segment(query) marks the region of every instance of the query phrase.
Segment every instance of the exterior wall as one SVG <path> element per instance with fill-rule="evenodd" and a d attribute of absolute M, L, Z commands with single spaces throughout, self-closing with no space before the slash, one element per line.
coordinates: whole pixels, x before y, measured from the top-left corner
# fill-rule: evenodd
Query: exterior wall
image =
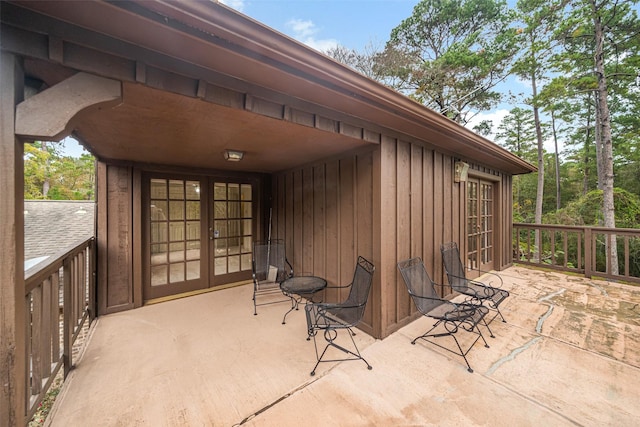
<path fill-rule="evenodd" d="M 439 286 L 437 290 L 444 297 L 452 293 L 442 263 L 439 247 L 443 242 L 453 241 L 457 242 L 464 257 L 467 245 L 466 214 L 467 187 L 465 182 L 454 183 L 454 165 L 458 158 L 440 153 L 423 144 L 407 142 L 393 138 L 383 137 L 380 149 L 381 215 L 380 240 L 381 262 L 377 269 L 382 285 L 380 291 L 380 337 L 387 336 L 419 316 L 412 303 L 397 267 L 399 261 L 418 256 L 422 258 L 431 277 Z M 511 226 L 511 176 L 471 163 L 469 174 L 493 182 L 496 193 L 494 236 L 496 251 L 494 255 L 496 269 L 501 269 L 509 265 Z"/>
<path fill-rule="evenodd" d="M 326 278 L 330 286 L 349 284 L 352 279 L 357 257 L 361 255 L 374 263 L 376 268 L 372 290 L 364 319 L 360 326 L 366 332 L 380 337 L 379 311 L 380 275 L 380 260 L 378 239 L 379 209 L 378 170 L 377 153 L 372 147 L 335 159 L 324 161 L 274 175 L 272 179 L 273 196 L 272 229 L 271 237 L 285 240 L 287 255 L 296 273 L 314 274 Z M 347 297 L 347 291 L 328 290 L 325 301 L 340 301 Z"/>
<path fill-rule="evenodd" d="M 465 183 L 453 183 L 454 158 L 440 153 L 420 144 L 385 138 L 381 146 L 382 168 L 382 207 L 381 249 L 383 262 L 379 271 L 382 277 L 381 307 L 382 336 L 386 336 L 408 323 L 418 315 L 410 299 L 405 285 L 397 268 L 398 261 L 418 256 L 422 258 L 431 277 L 437 284 L 447 283 L 442 266 L 439 248 L 440 244 L 447 241 L 465 242 Z M 438 291 L 444 296 L 450 292 L 448 287 L 439 287 Z"/>
<path fill-rule="evenodd" d="M 97 219 L 98 287 L 98 311 L 100 315 L 134 308 L 133 285 L 133 247 L 132 242 L 136 239 L 133 227 L 133 169 L 129 166 L 117 166 L 98 162 L 97 174 L 98 196 Z"/>
<path fill-rule="evenodd" d="M 425 145 L 383 136 L 380 144 L 335 158 L 272 175 L 271 195 L 265 194 L 264 206 L 272 205 L 272 211 L 262 210 L 259 216 L 266 220 L 271 217 L 271 237 L 285 239 L 288 257 L 296 273 L 314 274 L 326 278 L 331 286 L 350 284 L 357 255 L 362 255 L 376 265 L 373 288 L 362 327 L 364 331 L 382 339 L 418 316 L 396 266 L 398 261 L 420 255 L 443 297 L 450 293 L 439 250 L 440 243 L 458 241 L 462 254 L 466 254 L 466 183 L 455 183 L 453 179 L 456 158 L 436 151 Z M 139 171 L 129 166 L 108 165 L 100 163 L 98 170 L 98 238 L 100 314 L 133 308 L 142 304 L 140 270 L 135 259 L 141 239 L 133 232 L 136 227 L 134 211 L 140 211 Z M 469 175 L 493 182 L 495 187 L 495 269 L 502 269 L 510 264 L 511 208 L 511 176 L 472 163 Z M 328 290 L 324 300 L 335 301 L 346 298 L 346 291 Z M 269 222 L 256 236 L 266 238 L 269 234 Z"/>

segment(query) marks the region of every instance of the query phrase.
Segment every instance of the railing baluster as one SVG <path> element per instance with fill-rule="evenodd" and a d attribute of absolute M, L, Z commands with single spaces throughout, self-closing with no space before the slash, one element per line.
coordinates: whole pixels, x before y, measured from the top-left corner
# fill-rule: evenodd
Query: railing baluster
<path fill-rule="evenodd" d="M 72 307 L 70 303 L 72 299 L 72 291 L 71 287 L 72 283 L 72 259 L 66 259 L 63 263 L 63 297 L 64 301 L 63 316 L 63 322 L 64 326 L 63 331 L 63 360 L 64 378 L 66 379 L 71 369 L 72 359 L 72 346 L 71 342 L 73 333 L 72 332 L 73 325 L 71 321 L 72 319 Z"/>
<path fill-rule="evenodd" d="M 51 312 L 50 314 L 51 306 L 52 291 L 51 288 L 51 277 L 43 282 L 42 293 L 42 321 L 43 325 L 41 334 L 42 334 L 41 344 L 42 348 L 41 354 L 42 360 L 42 370 L 43 378 L 48 378 L 51 374 Z"/>
<path fill-rule="evenodd" d="M 32 318 L 31 327 L 33 331 L 32 336 L 32 374 L 31 391 L 33 395 L 39 394 L 41 390 L 43 376 L 42 367 L 42 354 L 43 348 L 42 341 L 43 323 L 42 314 L 43 310 L 42 287 L 38 287 L 32 291 Z"/>
<path fill-rule="evenodd" d="M 59 271 L 56 271 L 51 277 L 52 298 L 51 303 L 51 333 L 52 359 L 53 363 L 58 363 L 60 360 L 60 296 L 59 275 Z"/>
<path fill-rule="evenodd" d="M 566 269 L 568 266 L 568 234 L 567 230 L 562 232 L 563 240 L 563 248 L 564 258 L 563 265 Z"/>
<path fill-rule="evenodd" d="M 630 276 L 629 261 L 629 236 L 625 234 L 624 239 L 624 252 L 625 276 L 628 277 Z"/>
<path fill-rule="evenodd" d="M 599 276 L 615 280 L 623 280 L 640 284 L 640 273 L 632 260 L 639 255 L 640 229 L 610 229 L 602 227 L 563 226 L 557 225 L 514 223 L 515 237 L 513 241 L 513 262 L 541 266 L 555 269 L 582 273 L 587 277 Z M 624 262 L 624 267 L 616 274 L 612 274 L 611 259 L 608 248 L 611 248 L 613 240 L 619 237 L 623 237 L 624 254 L 619 254 L 620 262 Z M 550 250 L 549 259 L 545 256 L 538 259 L 531 256 L 531 236 L 537 234 L 541 235 L 540 250 L 541 255 L 547 244 Z M 561 236 L 564 256 L 561 264 L 556 255 L 558 244 L 556 235 Z M 521 256 L 520 246 L 522 233 L 526 233 L 526 244 L 527 252 L 526 256 Z M 572 265 L 574 258 L 577 265 Z"/>
<path fill-rule="evenodd" d="M 57 373 L 63 368 L 66 377 L 73 365 L 72 348 L 85 321 L 91 322 L 95 316 L 89 308 L 93 303 L 88 299 L 95 295 L 95 262 L 90 259 L 95 256 L 95 239 L 91 238 L 72 248 L 64 251 L 45 266 L 38 265 L 25 272 L 24 293 L 26 305 L 24 326 L 26 340 L 25 357 L 25 385 L 28 392 L 26 396 L 27 413 L 25 419 L 27 423 L 36 411 L 38 406 L 51 386 Z M 60 281 L 61 269 L 63 276 L 62 285 Z"/>

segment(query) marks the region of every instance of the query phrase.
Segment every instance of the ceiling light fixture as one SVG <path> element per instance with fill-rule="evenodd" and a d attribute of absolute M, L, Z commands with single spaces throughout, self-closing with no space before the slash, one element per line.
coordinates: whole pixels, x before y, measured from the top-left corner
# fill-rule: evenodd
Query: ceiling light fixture
<path fill-rule="evenodd" d="M 226 149 L 224 152 L 224 156 L 225 160 L 230 161 L 235 161 L 235 162 L 243 160 L 244 152 L 242 151 Z"/>

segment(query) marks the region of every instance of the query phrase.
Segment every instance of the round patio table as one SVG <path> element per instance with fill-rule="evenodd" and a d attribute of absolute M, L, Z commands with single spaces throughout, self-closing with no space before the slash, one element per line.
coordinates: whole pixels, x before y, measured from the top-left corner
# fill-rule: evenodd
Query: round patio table
<path fill-rule="evenodd" d="M 298 310 L 298 306 L 303 296 L 312 301 L 314 294 L 321 291 L 326 288 L 327 284 L 326 280 L 320 277 L 314 276 L 294 276 L 283 281 L 280 285 L 281 290 L 292 299 L 292 308 L 284 314 L 282 324 L 286 324 L 286 317 L 293 309 Z"/>

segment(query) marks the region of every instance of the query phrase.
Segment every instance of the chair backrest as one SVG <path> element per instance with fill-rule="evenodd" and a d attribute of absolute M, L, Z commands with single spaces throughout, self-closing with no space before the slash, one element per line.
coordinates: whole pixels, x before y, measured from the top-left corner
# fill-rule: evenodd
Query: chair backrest
<path fill-rule="evenodd" d="M 462 264 L 457 243 L 453 242 L 448 242 L 440 246 L 444 268 L 447 274 L 448 280 L 452 288 L 458 292 L 466 290 L 468 287 L 468 282 L 463 264 Z"/>
<path fill-rule="evenodd" d="M 349 294 L 343 305 L 351 305 L 360 307 L 362 311 L 360 318 L 364 313 L 364 309 L 369 295 L 372 282 L 372 279 L 375 269 L 374 265 L 372 263 L 361 256 L 359 256 L 357 262 Z"/>
<path fill-rule="evenodd" d="M 426 314 L 433 310 L 436 307 L 444 303 L 436 291 L 434 282 L 431 279 L 426 270 L 423 261 L 419 256 L 411 259 L 399 262 L 398 267 L 402 276 L 409 293 L 416 307 L 421 313 Z"/>
<path fill-rule="evenodd" d="M 279 239 L 273 239 L 269 241 L 255 241 L 253 247 L 252 264 L 254 279 L 259 282 L 266 281 L 269 279 L 270 267 L 274 267 L 278 270 L 275 275 L 275 282 L 279 283 L 286 279 L 288 275 L 286 268 L 286 263 L 285 246 L 283 241 Z"/>

